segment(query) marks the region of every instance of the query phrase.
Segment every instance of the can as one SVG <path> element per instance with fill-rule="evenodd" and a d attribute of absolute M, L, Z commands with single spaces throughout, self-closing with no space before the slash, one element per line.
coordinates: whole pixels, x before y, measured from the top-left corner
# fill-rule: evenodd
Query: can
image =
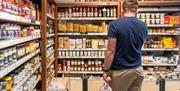
<path fill-rule="evenodd" d="M 3 51 L 0 51 L 0 66 L 1 68 L 4 64 L 4 58 Z"/>

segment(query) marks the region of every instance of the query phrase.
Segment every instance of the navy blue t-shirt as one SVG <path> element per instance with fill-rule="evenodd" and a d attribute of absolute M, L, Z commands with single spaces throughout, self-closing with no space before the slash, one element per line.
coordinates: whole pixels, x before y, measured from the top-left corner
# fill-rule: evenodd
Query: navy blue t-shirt
<path fill-rule="evenodd" d="M 139 67 L 142 65 L 142 59 L 141 61 L 142 53 L 141 49 L 143 45 L 143 44 L 147 38 L 147 29 L 148 29 L 146 25 L 141 21 L 134 17 L 124 17 L 124 18 L 117 20 L 111 22 L 109 26 L 108 37 L 112 37 L 117 39 L 116 50 L 113 62 L 111 66 L 111 70 L 116 70 L 129 69 Z"/>

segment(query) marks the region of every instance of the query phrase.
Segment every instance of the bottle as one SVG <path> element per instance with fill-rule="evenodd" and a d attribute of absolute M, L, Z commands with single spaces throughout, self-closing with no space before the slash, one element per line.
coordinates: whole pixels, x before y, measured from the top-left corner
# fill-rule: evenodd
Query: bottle
<path fill-rule="evenodd" d="M 113 13 L 114 17 L 117 17 L 116 10 L 117 12 L 116 7 L 114 7 L 113 12 L 114 10 L 114 15 Z"/>
<path fill-rule="evenodd" d="M 73 7 L 72 12 L 72 17 L 76 17 L 76 11 L 75 7 Z"/>
<path fill-rule="evenodd" d="M 91 15 L 90 8 L 88 6 L 87 11 L 87 16 L 90 17 Z"/>
<path fill-rule="evenodd" d="M 87 12 L 85 6 L 83 9 L 83 17 L 87 17 Z"/>
<path fill-rule="evenodd" d="M 94 17 L 94 8 L 92 6 L 91 11 L 91 17 Z"/>
<path fill-rule="evenodd" d="M 103 17 L 107 17 L 107 9 L 104 7 L 102 11 L 103 11 Z"/>
<path fill-rule="evenodd" d="M 102 9 L 100 8 L 98 12 L 98 16 L 101 17 L 102 17 Z"/>
<path fill-rule="evenodd" d="M 98 17 L 98 13 L 97 6 L 95 9 L 94 16 L 97 17 Z"/>
<path fill-rule="evenodd" d="M 70 8 L 68 9 L 69 17 L 72 17 L 72 8 Z"/>
<path fill-rule="evenodd" d="M 79 17 L 79 9 L 80 8 L 76 7 L 76 17 Z"/>
<path fill-rule="evenodd" d="M 111 9 L 107 8 L 107 17 L 110 17 L 110 10 Z"/>
<path fill-rule="evenodd" d="M 79 13 L 79 17 L 82 17 L 83 15 L 83 10 L 81 6 Z"/>
<path fill-rule="evenodd" d="M 112 7 L 110 9 L 110 17 L 113 17 L 114 15 L 114 11 Z"/>

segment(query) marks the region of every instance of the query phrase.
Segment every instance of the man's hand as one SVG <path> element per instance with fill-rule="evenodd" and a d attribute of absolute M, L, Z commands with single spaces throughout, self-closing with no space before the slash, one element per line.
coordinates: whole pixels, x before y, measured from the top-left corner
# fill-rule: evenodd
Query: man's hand
<path fill-rule="evenodd" d="M 106 83 L 107 82 L 111 81 L 111 79 L 109 75 L 109 72 L 103 72 L 103 79 Z"/>

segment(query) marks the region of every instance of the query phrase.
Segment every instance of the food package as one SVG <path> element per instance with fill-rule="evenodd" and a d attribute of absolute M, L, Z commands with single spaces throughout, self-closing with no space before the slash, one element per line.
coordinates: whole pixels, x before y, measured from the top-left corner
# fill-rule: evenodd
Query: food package
<path fill-rule="evenodd" d="M 102 33 L 104 30 L 102 29 L 104 28 L 100 26 L 99 28 L 98 26 L 98 32 Z"/>
<path fill-rule="evenodd" d="M 76 40 L 74 39 L 70 39 L 70 48 L 74 49 L 75 47 L 76 49 Z"/>
<path fill-rule="evenodd" d="M 76 39 L 76 48 L 82 48 L 83 44 L 82 41 L 82 39 Z"/>
<path fill-rule="evenodd" d="M 82 42 L 83 44 L 82 43 L 82 48 L 86 48 L 86 38 L 83 38 Z"/>
<path fill-rule="evenodd" d="M 176 46 L 175 47 L 173 39 L 170 37 L 163 37 L 162 40 L 161 40 L 164 48 L 175 48 Z"/>
<path fill-rule="evenodd" d="M 82 33 L 86 33 L 86 25 L 80 25 L 80 32 Z"/>
<path fill-rule="evenodd" d="M 98 49 L 98 45 L 99 41 L 98 39 L 92 39 L 92 45 L 93 43 L 92 48 L 94 49 Z"/>
<path fill-rule="evenodd" d="M 58 30 L 61 32 L 66 32 L 67 30 L 66 24 L 58 24 Z"/>
<path fill-rule="evenodd" d="M 164 24 L 170 24 L 170 16 L 164 16 Z"/>
<path fill-rule="evenodd" d="M 63 43 L 63 37 L 59 37 L 59 48 L 64 48 Z"/>
<path fill-rule="evenodd" d="M 94 25 L 92 27 L 92 32 L 98 32 L 98 26 Z"/>
<path fill-rule="evenodd" d="M 73 25 L 74 24 L 70 23 L 68 24 L 67 25 L 67 31 L 69 32 L 73 32 L 73 28 L 74 30 Z"/>
<path fill-rule="evenodd" d="M 64 37 L 63 40 L 63 44 L 64 48 L 70 48 L 70 46 L 69 37 Z"/>
<path fill-rule="evenodd" d="M 92 26 L 93 25 L 89 24 L 87 26 L 87 32 L 92 32 Z"/>
<path fill-rule="evenodd" d="M 80 26 L 79 24 L 74 24 L 74 32 L 79 32 Z"/>
<path fill-rule="evenodd" d="M 179 16 L 170 16 L 170 24 L 180 24 L 180 20 Z"/>

